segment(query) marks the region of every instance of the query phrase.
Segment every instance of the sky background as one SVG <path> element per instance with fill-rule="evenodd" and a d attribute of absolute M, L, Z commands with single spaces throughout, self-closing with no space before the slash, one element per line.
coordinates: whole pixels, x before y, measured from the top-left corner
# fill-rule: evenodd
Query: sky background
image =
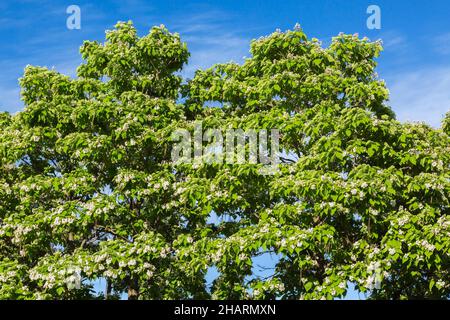
<path fill-rule="evenodd" d="M 400 121 L 424 121 L 437 127 L 446 111 L 450 110 L 450 1 L 446 0 L 395 0 L 315 0 L 275 1 L 271 0 L 233 1 L 224 0 L 196 1 L 178 1 L 173 0 L 155 1 L 132 0 L 128 1 L 113 0 L 93 1 L 48 1 L 2 0 L 0 4 L 0 35 L 1 39 L 0 62 L 0 111 L 16 112 L 22 109 L 18 80 L 27 64 L 51 67 L 62 73 L 75 76 L 75 71 L 81 60 L 78 50 L 84 39 L 104 41 L 104 31 L 112 28 L 117 21 L 134 21 L 140 35 L 144 35 L 154 25 L 164 24 L 172 31 L 179 32 L 191 51 L 190 61 L 182 73 L 189 78 L 197 68 L 204 68 L 218 62 L 236 61 L 241 63 L 244 56 L 248 56 L 249 43 L 251 39 L 269 34 L 278 28 L 282 30 L 291 29 L 298 21 L 308 36 L 319 38 L 326 45 L 340 32 L 360 34 L 374 40 L 383 39 L 385 50 L 379 60 L 378 74 L 386 80 L 391 93 L 390 103 Z M 81 30 L 69 30 L 66 26 L 67 17 L 66 8 L 73 3 L 81 8 Z M 367 7 L 373 3 L 381 8 L 381 30 L 369 30 L 366 25 Z"/>
<path fill-rule="evenodd" d="M 282 30 L 292 29 L 298 21 L 309 37 L 320 38 L 325 46 L 329 44 L 332 37 L 340 33 L 358 33 L 373 40 L 383 39 L 385 49 L 378 61 L 378 74 L 386 81 L 391 93 L 390 105 L 400 121 L 424 121 L 433 126 L 438 127 L 445 113 L 450 110 L 450 0 L 395 0 L 333 0 L 291 0 L 189 1 L 166 0 L 162 1 L 125 0 L 81 1 L 45 1 L 1 0 L 0 5 L 0 111 L 16 112 L 22 110 L 18 80 L 27 64 L 51 67 L 64 74 L 75 76 L 76 67 L 80 64 L 79 47 L 84 40 L 104 40 L 104 31 L 112 28 L 117 21 L 133 20 L 140 36 L 146 34 L 152 26 L 163 24 L 171 31 L 180 33 L 182 40 L 186 41 L 191 54 L 190 62 L 181 73 L 186 77 L 191 77 L 196 69 L 208 67 L 215 63 L 231 61 L 242 62 L 244 57 L 249 55 L 249 40 L 274 32 L 278 28 Z M 66 8 L 73 4 L 81 8 L 81 30 L 69 30 L 66 26 L 67 15 Z M 369 30 L 366 25 L 368 5 L 379 5 L 381 12 L 381 30 Z M 358 297 L 357 293 L 351 292 L 350 297 Z"/>

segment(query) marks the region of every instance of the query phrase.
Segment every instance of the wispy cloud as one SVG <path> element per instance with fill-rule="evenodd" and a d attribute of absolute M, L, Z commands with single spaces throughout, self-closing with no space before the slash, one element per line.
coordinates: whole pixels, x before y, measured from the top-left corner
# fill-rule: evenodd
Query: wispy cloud
<path fill-rule="evenodd" d="M 171 23 L 171 28 L 175 31 L 179 32 L 183 41 L 187 42 L 191 55 L 189 63 L 182 72 L 183 76 L 188 77 L 193 77 L 195 70 L 207 68 L 216 63 L 228 62 L 232 60 L 236 62 L 242 62 L 244 56 L 248 55 L 250 41 L 251 39 L 231 27 L 230 16 L 223 12 L 217 11 L 209 11 L 194 15 L 186 19 L 182 19 L 175 23 Z"/>
<path fill-rule="evenodd" d="M 441 54 L 445 55 L 449 55 L 450 53 L 450 33 L 444 33 L 433 38 L 432 40 L 432 44 L 434 47 L 435 51 Z"/>
<path fill-rule="evenodd" d="M 408 49 L 408 43 L 406 37 L 402 34 L 399 33 L 395 31 L 387 31 L 389 32 L 384 32 L 381 36 L 381 38 L 383 42 L 383 46 L 385 50 L 390 51 L 394 51 L 400 54 L 404 52 Z"/>
<path fill-rule="evenodd" d="M 190 77 L 194 74 L 195 70 L 207 68 L 217 63 L 222 63 L 231 61 L 242 62 L 244 56 L 248 54 L 249 40 L 243 38 L 233 34 L 225 33 L 226 34 L 217 35 L 212 38 L 199 36 L 191 37 L 185 37 L 184 40 L 186 40 L 191 50 L 191 57 L 188 64 L 185 68 L 183 72 L 185 76 Z"/>
<path fill-rule="evenodd" d="M 423 121 L 435 127 L 439 127 L 444 114 L 450 110 L 450 67 L 440 68 L 435 67 L 431 68 L 426 68 L 418 70 L 399 73 L 392 77 L 387 79 L 387 83 L 391 93 L 390 104 L 396 113 L 399 121 Z"/>

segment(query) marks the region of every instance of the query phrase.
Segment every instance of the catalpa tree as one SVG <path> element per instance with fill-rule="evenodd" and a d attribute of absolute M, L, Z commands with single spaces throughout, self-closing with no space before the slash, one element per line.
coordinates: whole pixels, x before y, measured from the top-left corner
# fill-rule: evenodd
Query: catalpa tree
<path fill-rule="evenodd" d="M 249 288 L 255 298 L 331 298 L 345 296 L 349 283 L 355 284 L 357 289 L 374 298 L 445 298 L 449 296 L 449 152 L 448 119 L 445 133 L 423 124 L 403 124 L 394 120 L 393 113 L 385 104 L 388 94 L 385 84 L 377 79 L 374 60 L 381 50 L 381 45 L 356 36 L 342 35 L 335 37 L 328 48 L 323 49 L 317 40 L 308 41 L 302 30 L 298 28 L 284 33 L 279 32 L 252 42 L 251 57 L 241 65 L 230 63 L 217 65 L 205 71 L 199 71 L 188 84 L 186 106 L 200 113 L 211 100 L 224 104 L 219 112 L 229 125 L 240 127 L 264 127 L 279 128 L 283 135 L 281 141 L 285 156 L 280 174 L 268 177 L 261 183 L 257 176 L 251 174 L 251 168 L 234 167 L 226 169 L 227 179 L 219 173 L 213 185 L 225 184 L 222 191 L 231 190 L 233 194 L 242 195 L 241 203 L 232 200 L 231 207 L 220 204 L 213 209 L 220 215 L 232 215 L 240 219 L 232 225 L 234 230 L 222 237 L 199 240 L 189 251 L 187 257 L 197 257 L 197 264 L 212 250 L 212 263 L 218 267 L 220 274 L 213 287 L 213 296 L 219 298 L 240 298 L 248 296 Z M 253 274 L 252 257 L 273 252 L 280 258 L 269 277 L 247 279 Z"/>
<path fill-rule="evenodd" d="M 183 81 L 177 73 L 189 59 L 188 49 L 177 34 L 171 34 L 163 27 L 154 27 L 147 36 L 138 37 L 132 23 L 119 23 L 114 30 L 107 32 L 105 43 L 85 42 L 80 50 L 84 61 L 75 80 L 49 69 L 28 66 L 20 82 L 25 109 L 14 115 L 0 113 L 0 299 L 66 299 L 113 298 L 125 291 L 130 299 L 212 298 L 217 299 L 331 299 L 345 296 L 350 285 L 374 299 L 448 298 L 450 294 L 450 157 L 449 114 L 439 130 L 422 123 L 400 123 L 386 103 L 389 97 L 385 83 L 375 74 L 376 58 L 382 50 L 381 43 L 351 35 L 338 35 L 326 49 L 315 39 L 309 40 L 299 26 L 252 41 L 249 58 L 241 64 L 227 63 L 196 72 L 192 80 Z M 280 162 L 271 174 L 261 174 L 262 163 L 209 161 L 201 157 L 196 161 L 174 162 L 171 157 L 174 145 L 173 133 L 180 129 L 193 133 L 199 121 L 205 129 L 279 130 L 280 134 Z M 268 255 L 275 257 L 263 275 L 257 272 L 256 258 Z M 107 285 L 101 297 L 93 289 L 93 281 L 105 279 Z M 219 275 L 208 284 L 210 268 L 215 268 Z"/>

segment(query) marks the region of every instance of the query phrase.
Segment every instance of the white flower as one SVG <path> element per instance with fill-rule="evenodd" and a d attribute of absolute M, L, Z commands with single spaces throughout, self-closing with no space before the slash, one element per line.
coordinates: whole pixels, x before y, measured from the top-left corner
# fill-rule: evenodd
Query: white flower
<path fill-rule="evenodd" d="M 113 272 L 109 270 L 108 270 L 103 274 L 107 277 L 111 277 L 113 274 Z"/>
<path fill-rule="evenodd" d="M 427 250 L 429 251 L 433 251 L 435 250 L 435 246 L 429 243 L 427 240 L 424 240 L 419 243 L 419 244 Z"/>
<path fill-rule="evenodd" d="M 404 226 L 409 220 L 410 219 L 406 216 L 404 216 L 400 218 L 399 217 L 398 222 L 399 226 Z"/>
<path fill-rule="evenodd" d="M 220 253 L 217 253 L 213 254 L 211 258 L 214 263 L 218 263 L 221 259 L 221 257 Z"/>
<path fill-rule="evenodd" d="M 441 288 L 445 287 L 445 281 L 444 281 L 441 279 L 436 282 L 436 286 L 439 288 Z"/>
<path fill-rule="evenodd" d="M 168 186 L 169 188 L 170 183 L 168 181 L 164 181 L 162 184 L 162 188 L 165 190 L 167 190 Z"/>

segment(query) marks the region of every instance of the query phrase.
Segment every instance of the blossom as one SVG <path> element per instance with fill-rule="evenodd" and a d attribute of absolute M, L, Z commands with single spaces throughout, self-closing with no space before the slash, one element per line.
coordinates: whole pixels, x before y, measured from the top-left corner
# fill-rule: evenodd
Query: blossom
<path fill-rule="evenodd" d="M 436 285 L 438 288 L 442 288 L 445 287 L 445 281 L 441 279 L 440 278 L 437 282 L 436 280 Z"/>

